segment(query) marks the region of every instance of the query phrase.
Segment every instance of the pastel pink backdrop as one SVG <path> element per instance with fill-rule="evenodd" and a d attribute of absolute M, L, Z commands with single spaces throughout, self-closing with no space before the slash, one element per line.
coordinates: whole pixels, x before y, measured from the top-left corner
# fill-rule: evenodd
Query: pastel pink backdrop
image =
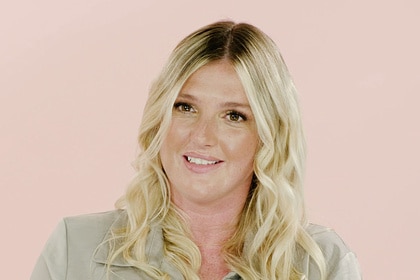
<path fill-rule="evenodd" d="M 34 264 L 47 238 L 62 216 L 112 210 L 114 201 L 122 194 L 133 173 L 130 163 L 136 154 L 136 134 L 149 86 L 178 40 L 197 28 L 222 18 L 249 22 L 260 27 L 278 43 L 300 93 L 309 150 L 306 183 L 307 203 L 312 221 L 334 228 L 358 255 L 365 279 L 412 279 L 416 277 L 420 249 L 419 206 L 420 171 L 418 161 L 420 157 L 419 104 L 420 85 L 419 68 L 419 5 L 417 1 L 386 1 L 372 0 L 342 1 L 206 1 L 66 1 L 39 0 L 35 1 L 4 1 L 0 5 L 0 139 L 1 235 L 0 242 L 3 279 L 28 279 Z"/>

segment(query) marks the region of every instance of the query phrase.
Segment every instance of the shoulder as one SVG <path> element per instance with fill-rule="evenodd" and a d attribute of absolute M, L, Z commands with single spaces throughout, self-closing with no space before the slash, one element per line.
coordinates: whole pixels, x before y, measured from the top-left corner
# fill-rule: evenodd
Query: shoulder
<path fill-rule="evenodd" d="M 321 249 L 327 259 L 339 259 L 352 251 L 349 248 L 342 239 L 333 229 L 319 225 L 309 224 L 306 229 L 308 233 L 318 245 Z"/>
<path fill-rule="evenodd" d="M 78 248 L 85 250 L 88 248 L 93 249 L 97 247 L 106 237 L 108 235 L 111 228 L 122 227 L 126 219 L 126 214 L 124 210 L 115 210 L 111 211 L 99 213 L 89 214 L 63 218 L 62 224 L 65 228 L 68 246 L 74 248 Z"/>
<path fill-rule="evenodd" d="M 77 216 L 67 217 L 63 218 L 63 222 L 68 230 L 75 230 L 84 232 L 88 233 L 93 232 L 100 234 L 101 233 L 106 233 L 113 224 L 120 219 L 125 217 L 125 210 L 114 210 L 112 211 L 103 212 L 99 213 L 87 214 Z"/>
<path fill-rule="evenodd" d="M 110 229 L 115 225 L 123 224 L 125 220 L 125 211 L 121 210 L 114 210 L 114 211 L 70 217 L 66 217 L 59 222 L 56 228 L 47 241 L 34 269 L 31 280 L 46 279 L 83 279 L 91 269 L 90 264 L 91 259 L 97 248 L 103 241 Z"/>
<path fill-rule="evenodd" d="M 89 244 L 95 246 L 100 243 L 107 234 L 111 228 L 117 225 L 123 225 L 124 223 L 126 215 L 124 210 L 115 210 L 106 212 L 80 215 L 78 216 L 66 217 L 61 220 L 50 238 L 55 239 L 58 237 L 63 240 L 65 239 L 67 248 L 73 245 L 76 247 L 82 247 Z"/>
<path fill-rule="evenodd" d="M 313 224 L 309 224 L 306 228 L 307 232 L 318 245 L 324 255 L 327 267 L 327 279 L 361 279 L 360 267 L 355 253 L 348 247 L 340 236 L 331 228 Z"/>

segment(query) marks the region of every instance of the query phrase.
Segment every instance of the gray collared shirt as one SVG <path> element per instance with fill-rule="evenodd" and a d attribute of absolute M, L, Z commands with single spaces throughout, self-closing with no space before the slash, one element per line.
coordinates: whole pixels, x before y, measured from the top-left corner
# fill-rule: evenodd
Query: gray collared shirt
<path fill-rule="evenodd" d="M 126 213 L 122 209 L 108 212 L 65 218 L 59 224 L 47 242 L 36 264 L 30 280 L 77 280 L 86 279 L 90 280 L 143 279 L 151 279 L 145 273 L 130 265 L 122 258 L 116 258 L 110 265 L 112 272 L 107 275 L 106 266 L 108 259 L 109 248 L 107 241 L 111 234 L 112 229 L 123 227 L 126 222 Z M 338 235 L 334 231 L 321 226 L 311 225 L 306 229 L 319 245 L 323 252 L 327 262 L 328 280 L 355 280 L 362 279 L 358 263 L 355 254 L 351 252 Z M 146 242 L 146 252 L 149 262 L 167 274 L 173 279 L 178 280 L 184 279 L 180 272 L 164 258 L 164 244 L 162 230 L 159 226 L 152 226 Z M 314 280 L 319 279 L 318 269 L 309 256 L 304 254 L 298 269 L 306 275 L 306 279 Z M 232 272 L 225 276 L 224 280 L 237 280 L 242 279 L 237 273 Z"/>

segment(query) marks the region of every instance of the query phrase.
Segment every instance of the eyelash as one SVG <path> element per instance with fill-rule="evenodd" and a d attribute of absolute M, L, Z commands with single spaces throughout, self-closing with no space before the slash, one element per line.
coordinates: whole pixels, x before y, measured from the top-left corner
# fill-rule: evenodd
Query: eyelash
<path fill-rule="evenodd" d="M 226 117 L 228 117 L 228 120 L 232 122 L 239 122 L 246 121 L 247 119 L 246 115 L 234 110 L 233 110 L 226 112 Z M 174 109 L 179 111 L 183 113 L 190 113 L 195 111 L 194 107 L 191 105 L 187 103 L 183 102 L 176 102 L 174 105 Z M 232 117 L 233 115 L 236 119 L 237 120 L 233 120 Z"/>
<path fill-rule="evenodd" d="M 237 122 L 246 121 L 247 119 L 247 117 L 243 114 L 239 112 L 235 111 L 229 111 L 227 114 L 228 117 L 229 115 L 229 120 L 233 122 Z M 234 116 L 238 118 L 241 118 L 237 120 L 232 120 L 231 117 Z"/>
<path fill-rule="evenodd" d="M 174 104 L 174 109 L 175 109 L 181 112 L 192 112 L 190 111 L 194 110 L 193 106 L 190 105 L 190 104 L 182 102 L 178 102 Z"/>

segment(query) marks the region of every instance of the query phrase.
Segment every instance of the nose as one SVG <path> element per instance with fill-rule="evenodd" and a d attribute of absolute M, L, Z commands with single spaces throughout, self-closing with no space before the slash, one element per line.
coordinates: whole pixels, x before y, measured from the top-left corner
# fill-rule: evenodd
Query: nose
<path fill-rule="evenodd" d="M 217 120 L 210 117 L 200 116 L 196 121 L 192 127 L 190 133 L 190 141 L 196 144 L 200 147 L 207 147 L 214 146 L 218 141 L 218 135 L 217 131 L 218 129 L 217 124 Z"/>

